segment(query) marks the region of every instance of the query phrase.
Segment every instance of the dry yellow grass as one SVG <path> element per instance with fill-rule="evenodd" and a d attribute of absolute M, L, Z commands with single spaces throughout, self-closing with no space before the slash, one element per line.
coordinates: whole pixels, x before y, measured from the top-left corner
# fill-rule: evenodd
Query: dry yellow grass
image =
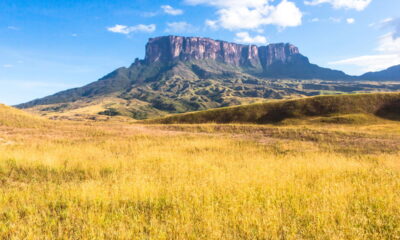
<path fill-rule="evenodd" d="M 30 127 L 37 128 L 44 127 L 47 125 L 47 121 L 44 119 L 34 115 L 32 115 L 21 110 L 16 109 L 2 104 L 0 104 L 0 126 L 17 127 Z"/>
<path fill-rule="evenodd" d="M 158 125 L 131 125 L 124 123 L 88 123 L 58 122 L 49 127 L 32 128 L 9 126 L 0 126 L 0 235 L 0 239 L 242 239 L 400 239 L 400 166 L 399 162 L 400 124 L 393 122 L 384 124 L 352 127 L 341 125 L 287 126 L 283 127 L 248 125 L 182 125 L 170 126 Z"/>

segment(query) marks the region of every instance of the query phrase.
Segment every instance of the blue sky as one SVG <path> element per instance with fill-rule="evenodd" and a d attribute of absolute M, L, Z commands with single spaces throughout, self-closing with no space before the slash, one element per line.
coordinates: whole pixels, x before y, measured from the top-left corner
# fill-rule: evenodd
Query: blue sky
<path fill-rule="evenodd" d="M 400 63 L 400 1 L 396 0 L 179 0 L 171 1 L 147 0 L 1 0 L 0 8 L 0 102 L 11 105 L 42 97 L 68 88 L 77 87 L 94 81 L 118 67 L 130 65 L 136 57 L 143 58 L 145 45 L 148 38 L 163 35 L 203 36 L 222 40 L 261 45 L 278 42 L 290 42 L 299 47 L 301 53 L 309 57 L 311 62 L 327 67 L 343 70 L 350 74 L 360 74 L 366 71 L 379 70 Z"/>

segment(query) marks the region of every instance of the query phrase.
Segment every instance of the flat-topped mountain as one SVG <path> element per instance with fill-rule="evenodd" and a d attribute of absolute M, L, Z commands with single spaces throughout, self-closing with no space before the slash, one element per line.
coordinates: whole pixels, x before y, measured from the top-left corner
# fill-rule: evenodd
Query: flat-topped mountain
<path fill-rule="evenodd" d="M 251 73 L 258 76 L 276 78 L 286 77 L 300 79 L 313 79 L 315 78 L 329 80 L 345 80 L 351 78 L 342 72 L 319 67 L 310 63 L 308 59 L 302 55 L 297 47 L 291 44 L 287 43 L 270 44 L 266 46 L 245 45 L 198 37 L 164 36 L 150 39 L 146 46 L 146 55 L 144 61 L 145 64 L 161 63 L 168 63 L 176 61 L 210 60 L 242 68 L 247 72 Z"/>
<path fill-rule="evenodd" d="M 215 40 L 207 38 L 192 37 L 168 36 L 150 39 L 146 46 L 146 53 L 145 62 L 149 64 L 157 62 L 169 62 L 177 60 L 183 61 L 200 60 L 207 60 L 209 59 L 237 66 L 246 66 L 258 67 L 260 66 L 266 69 L 273 63 L 278 62 L 287 63 L 292 56 L 299 54 L 299 50 L 296 46 L 289 44 L 272 44 L 260 47 L 253 45 L 245 45 Z"/>
<path fill-rule="evenodd" d="M 97 81 L 82 87 L 66 90 L 53 95 L 18 105 L 19 108 L 29 108 L 34 111 L 51 116 L 63 116 L 67 117 L 71 115 L 82 116 L 97 114 L 110 115 L 124 115 L 139 119 L 164 115 L 170 113 L 177 113 L 263 101 L 263 99 L 280 99 L 285 98 L 318 95 L 324 93 L 334 93 L 367 91 L 390 91 L 400 89 L 396 84 L 380 86 L 349 81 L 356 79 L 340 71 L 323 68 L 309 62 L 308 58 L 302 55 L 297 47 L 288 43 L 271 44 L 266 46 L 245 45 L 198 37 L 164 36 L 150 39 L 146 45 L 146 53 L 144 59 L 136 59 L 130 67 L 122 67 L 110 73 Z"/>

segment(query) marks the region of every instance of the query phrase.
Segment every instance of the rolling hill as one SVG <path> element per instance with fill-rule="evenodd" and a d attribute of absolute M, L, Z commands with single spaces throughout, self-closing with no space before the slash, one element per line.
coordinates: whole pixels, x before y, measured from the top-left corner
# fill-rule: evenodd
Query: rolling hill
<path fill-rule="evenodd" d="M 45 126 L 47 124 L 47 120 L 42 118 L 25 112 L 21 110 L 17 109 L 1 104 L 0 105 L 0 126 L 13 127 L 33 128 Z"/>
<path fill-rule="evenodd" d="M 374 120 L 381 118 L 395 120 L 400 120 L 400 93 L 379 93 L 375 94 L 360 94 L 348 95 L 320 96 L 298 99 L 274 101 L 264 103 L 218 109 L 189 113 L 173 115 L 158 119 L 148 120 L 145 122 L 152 123 L 161 123 L 165 124 L 182 123 L 253 123 L 260 124 L 289 122 L 292 120 L 314 120 L 319 122 L 334 123 L 354 123 Z"/>

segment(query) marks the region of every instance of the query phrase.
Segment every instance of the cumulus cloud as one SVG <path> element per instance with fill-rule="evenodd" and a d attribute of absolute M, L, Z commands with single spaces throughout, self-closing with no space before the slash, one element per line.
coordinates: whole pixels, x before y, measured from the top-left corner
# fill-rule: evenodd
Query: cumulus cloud
<path fill-rule="evenodd" d="M 302 15 L 301 11 L 297 8 L 295 4 L 286 0 L 284 0 L 274 8 L 272 8 L 271 14 L 269 20 L 265 20 L 267 24 L 274 24 L 283 27 L 293 27 L 301 25 L 302 21 Z"/>
<path fill-rule="evenodd" d="M 179 9 L 176 9 L 169 5 L 162 5 L 161 8 L 163 9 L 164 13 L 171 15 L 175 15 L 174 16 L 183 14 L 183 10 Z"/>
<path fill-rule="evenodd" d="M 293 27 L 301 25 L 303 15 L 299 8 L 293 2 L 286 0 L 282 0 L 278 5 L 271 5 L 272 0 L 186 0 L 186 3 L 194 5 L 202 4 L 212 6 L 217 8 L 217 12 L 218 18 L 214 20 L 207 20 L 206 25 L 213 28 L 221 27 L 230 30 L 247 29 L 251 29 L 255 30 L 258 29 L 264 25 L 275 25 L 281 27 Z"/>
<path fill-rule="evenodd" d="M 116 24 L 116 25 L 112 27 L 108 27 L 107 30 L 111 32 L 123 34 L 129 34 L 133 32 L 145 32 L 150 33 L 155 31 L 156 29 L 156 25 L 154 24 L 147 25 L 141 24 L 133 26 L 129 26 Z"/>
<path fill-rule="evenodd" d="M 165 30 L 165 32 L 176 33 L 183 33 L 192 32 L 196 30 L 196 27 L 186 22 L 182 21 L 183 22 L 175 22 L 167 23 L 167 27 Z"/>
<path fill-rule="evenodd" d="M 309 1 L 308 1 L 303 2 L 307 5 L 317 5 L 326 3 L 331 4 L 334 8 L 338 9 L 341 8 L 350 9 L 354 9 L 358 11 L 361 11 L 365 9 L 372 1 L 373 0 L 311 0 Z"/>
<path fill-rule="evenodd" d="M 346 19 L 346 21 L 348 24 L 352 24 L 355 23 L 355 19 L 353 18 L 350 18 Z"/>
<path fill-rule="evenodd" d="M 239 32 L 235 34 L 237 35 L 236 36 L 235 41 L 237 42 L 249 44 L 265 44 L 268 42 L 266 37 L 259 35 L 253 37 L 252 38 L 248 32 Z"/>

